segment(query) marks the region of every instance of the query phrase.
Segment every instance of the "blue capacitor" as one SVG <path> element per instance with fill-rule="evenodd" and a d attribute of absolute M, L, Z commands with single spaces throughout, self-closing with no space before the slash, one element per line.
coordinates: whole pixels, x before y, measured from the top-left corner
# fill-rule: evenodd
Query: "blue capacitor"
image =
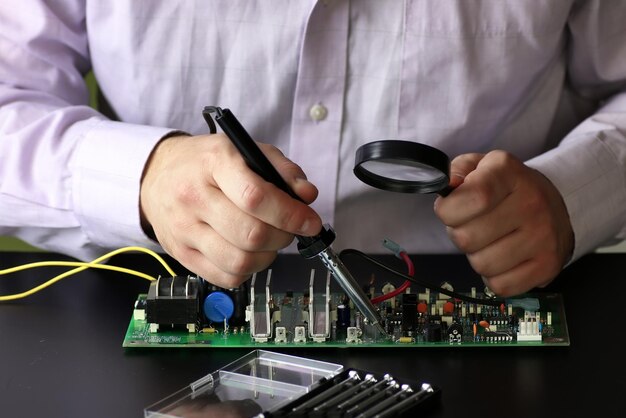
<path fill-rule="evenodd" d="M 209 294 L 206 298 L 203 305 L 203 310 L 207 318 L 211 321 L 217 323 L 223 323 L 223 321 L 231 318 L 234 311 L 234 304 L 230 296 L 220 291 L 216 291 Z"/>

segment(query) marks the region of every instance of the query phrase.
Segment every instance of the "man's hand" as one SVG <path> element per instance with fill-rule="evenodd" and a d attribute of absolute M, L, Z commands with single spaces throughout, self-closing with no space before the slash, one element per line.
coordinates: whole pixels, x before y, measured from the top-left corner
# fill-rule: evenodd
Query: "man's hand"
<path fill-rule="evenodd" d="M 216 134 L 193 137 L 183 136 L 164 139 L 154 150 L 144 170 L 140 197 L 142 221 L 150 225 L 163 249 L 190 270 L 207 280 L 221 287 L 230 288 L 238 286 L 252 273 L 266 268 L 275 258 L 278 250 L 290 244 L 295 234 L 314 236 L 321 230 L 321 219 L 308 205 L 294 199 L 250 170 L 237 150 L 224 134 Z M 259 144 L 262 150 L 294 192 L 306 202 L 311 203 L 318 195 L 314 185 L 307 181 L 304 173 L 297 165 L 290 161 L 275 147 L 265 144 Z"/>
<path fill-rule="evenodd" d="M 549 180 L 540 173 L 528 167 L 511 155 L 502 151 L 494 151 L 487 154 L 464 154 L 454 159 L 451 164 L 451 186 L 457 188 L 445 198 L 440 197 L 435 200 L 435 213 L 447 227 L 449 236 L 458 248 L 466 254 L 474 270 L 482 275 L 486 285 L 497 294 L 504 297 L 519 294 L 536 287 L 545 286 L 558 274 L 572 253 L 574 242 L 574 236 L 568 213 L 560 193 Z"/>

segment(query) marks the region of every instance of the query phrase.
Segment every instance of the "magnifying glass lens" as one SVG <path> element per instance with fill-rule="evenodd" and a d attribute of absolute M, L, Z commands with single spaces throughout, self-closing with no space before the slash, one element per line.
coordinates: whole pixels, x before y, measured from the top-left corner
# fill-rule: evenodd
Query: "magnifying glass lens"
<path fill-rule="evenodd" d="M 427 165 L 417 162 L 412 162 L 395 160 L 366 161 L 361 166 L 369 172 L 384 178 L 408 182 L 430 182 L 439 181 L 445 179 L 446 175 L 439 170 Z"/>

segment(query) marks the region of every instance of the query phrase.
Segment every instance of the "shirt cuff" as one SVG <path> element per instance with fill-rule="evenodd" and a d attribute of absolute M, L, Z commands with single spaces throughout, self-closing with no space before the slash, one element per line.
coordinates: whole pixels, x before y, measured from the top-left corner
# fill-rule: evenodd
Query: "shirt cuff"
<path fill-rule="evenodd" d="M 98 123 L 81 138 L 72 161 L 73 203 L 81 226 L 92 243 L 105 248 L 116 248 L 131 245 L 139 245 L 155 249 L 160 249 L 141 229 L 139 207 L 140 185 L 144 167 L 153 149 L 160 140 L 176 131 L 168 128 L 154 127 L 104 120 Z"/>
<path fill-rule="evenodd" d="M 544 174 L 560 192 L 567 208 L 575 237 L 575 245 L 571 260 L 575 260 L 615 237 L 624 226 L 624 208 L 626 208 L 626 183 L 620 161 L 623 151 L 614 145 L 624 141 L 617 131 L 599 131 L 598 132 L 581 134 L 567 138 L 557 148 L 530 160 L 526 164 Z"/>

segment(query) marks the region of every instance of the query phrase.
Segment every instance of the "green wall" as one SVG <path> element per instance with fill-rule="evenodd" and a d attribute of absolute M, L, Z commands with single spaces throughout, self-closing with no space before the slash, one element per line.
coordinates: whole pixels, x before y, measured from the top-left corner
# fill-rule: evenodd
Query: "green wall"
<path fill-rule="evenodd" d="M 40 251 L 35 248 L 14 237 L 0 236 L 0 251 Z"/>

